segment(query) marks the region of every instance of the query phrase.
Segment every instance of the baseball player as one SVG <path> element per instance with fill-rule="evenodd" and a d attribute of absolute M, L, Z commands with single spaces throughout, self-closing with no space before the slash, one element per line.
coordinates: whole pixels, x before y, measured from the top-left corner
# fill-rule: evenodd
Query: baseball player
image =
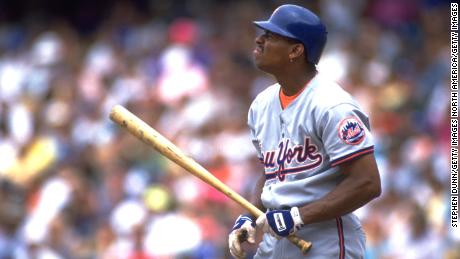
<path fill-rule="evenodd" d="M 276 9 L 267 21 L 253 22 L 264 31 L 255 41 L 254 59 L 258 68 L 274 76 L 278 83 L 270 86 L 256 97 L 249 110 L 248 121 L 253 141 L 265 170 L 258 180 L 251 202 L 267 213 L 256 219 L 244 214 L 238 218 L 229 237 L 229 248 L 232 255 L 238 258 L 246 256 L 240 244 L 245 241 L 254 243 L 256 227 L 264 232 L 263 239 L 258 248 L 254 258 L 363 258 L 365 249 L 365 235 L 358 219 L 352 212 L 381 194 L 380 179 L 373 152 L 374 148 L 368 117 L 354 99 L 338 85 L 316 71 L 316 67 L 326 42 L 327 30 L 318 17 L 306 8 L 294 5 L 282 5 Z M 306 256 L 284 237 L 293 234 L 314 244 Z"/>

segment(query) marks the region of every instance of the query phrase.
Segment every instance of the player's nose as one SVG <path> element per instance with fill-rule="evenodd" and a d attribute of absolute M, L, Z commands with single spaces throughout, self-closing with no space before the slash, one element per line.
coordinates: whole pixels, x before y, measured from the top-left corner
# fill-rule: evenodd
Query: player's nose
<path fill-rule="evenodd" d="M 264 39 L 263 34 L 259 35 L 255 38 L 255 43 L 258 45 L 262 45 L 264 41 Z"/>

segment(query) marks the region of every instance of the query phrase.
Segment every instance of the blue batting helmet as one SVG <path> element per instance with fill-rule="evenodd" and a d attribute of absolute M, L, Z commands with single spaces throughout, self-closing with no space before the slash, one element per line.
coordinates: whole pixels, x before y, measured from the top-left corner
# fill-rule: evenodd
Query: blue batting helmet
<path fill-rule="evenodd" d="M 300 41 L 304 46 L 307 53 L 307 59 L 310 63 L 317 64 L 325 46 L 327 38 L 327 33 L 326 28 L 317 15 L 305 8 L 297 5 L 286 4 L 278 7 L 267 21 L 255 21 L 254 24 L 263 29 L 280 35 Z"/>

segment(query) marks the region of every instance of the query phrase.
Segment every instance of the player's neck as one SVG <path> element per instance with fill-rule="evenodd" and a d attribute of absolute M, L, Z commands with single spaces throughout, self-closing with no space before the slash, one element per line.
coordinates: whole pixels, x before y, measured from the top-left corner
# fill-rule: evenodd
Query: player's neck
<path fill-rule="evenodd" d="M 307 83 L 316 75 L 317 71 L 312 71 L 305 73 L 289 74 L 279 75 L 275 76 L 277 80 L 280 85 L 283 92 L 286 96 L 291 96 L 296 94 L 300 91 L 302 91 Z"/>

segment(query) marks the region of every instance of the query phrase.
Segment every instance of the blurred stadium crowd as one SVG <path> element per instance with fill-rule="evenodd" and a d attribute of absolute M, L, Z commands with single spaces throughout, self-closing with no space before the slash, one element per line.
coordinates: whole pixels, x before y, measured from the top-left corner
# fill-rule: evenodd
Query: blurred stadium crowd
<path fill-rule="evenodd" d="M 274 8 L 286 1 L 195 1 L 135 1 L 62 3 L 48 0 L 51 9 L 14 9 L 17 16 L 11 15 L 8 3 L 0 4 L 0 258 L 228 258 L 227 237 L 235 219 L 242 211 L 240 207 L 168 161 L 110 121 L 107 115 L 115 104 L 123 105 L 169 138 L 220 179 L 244 196 L 252 189 L 255 177 L 262 171 L 254 152 L 246 125 L 247 109 L 257 93 L 273 82 L 272 78 L 254 68 L 252 54 L 256 32 L 251 21 L 267 18 Z M 357 0 L 333 1 L 293 1 L 317 12 L 328 26 L 329 34 L 328 44 L 319 67 L 321 73 L 328 74 L 354 95 L 370 114 L 383 188 L 382 196 L 357 212 L 367 233 L 367 258 L 460 258 L 460 232 L 450 227 L 449 126 L 449 3 L 441 0 Z"/>

